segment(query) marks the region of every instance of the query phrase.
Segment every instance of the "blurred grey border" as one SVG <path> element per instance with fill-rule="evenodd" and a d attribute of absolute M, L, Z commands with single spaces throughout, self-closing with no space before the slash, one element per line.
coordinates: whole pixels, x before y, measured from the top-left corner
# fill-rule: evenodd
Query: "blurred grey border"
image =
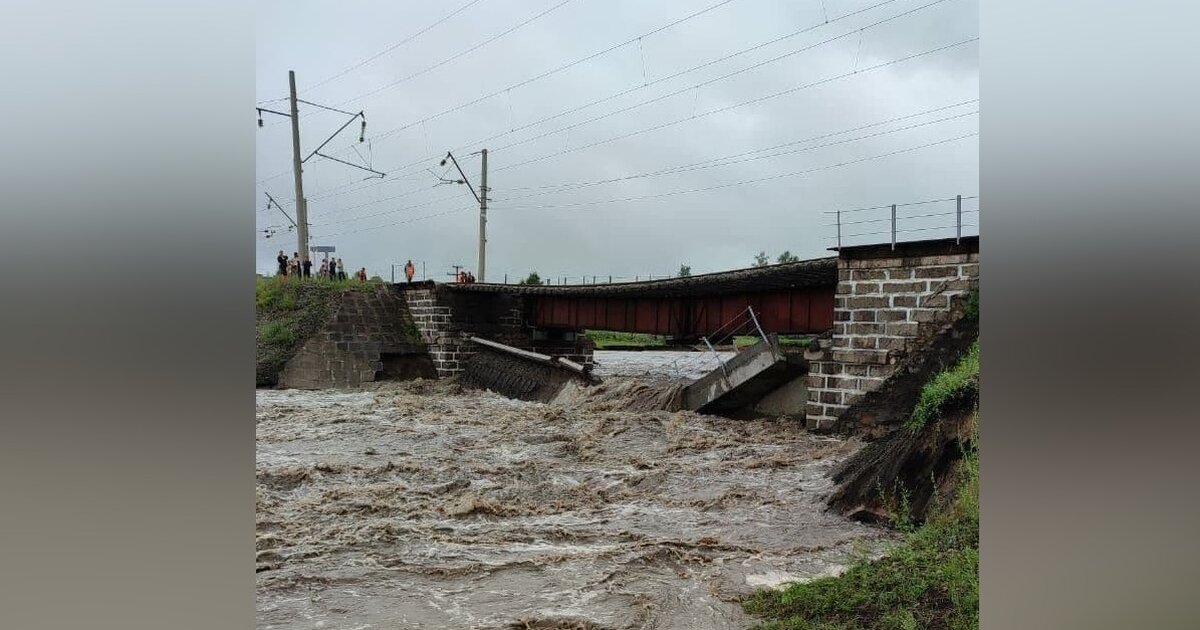
<path fill-rule="evenodd" d="M 982 628 L 1195 628 L 1191 611 L 1200 575 L 1196 524 L 1200 511 L 1194 466 L 1197 442 L 1196 367 L 1200 215 L 1198 80 L 1195 28 L 1200 7 L 1184 2 L 1039 2 L 1004 0 L 981 3 L 981 200 L 984 206 L 981 281 L 983 381 L 981 426 L 982 542 Z"/>
<path fill-rule="evenodd" d="M 4 333 L 0 396 L 3 402 L 0 627 L 235 628 L 253 625 L 253 306 L 253 15 L 242 2 L 41 3 L 7 2 L 2 10 L 3 146 L 0 170 L 0 328 Z M 983 628 L 1191 628 L 1188 608 L 1198 580 L 1194 402 L 1200 189 L 1194 5 L 1184 3 L 1006 2 L 982 2 L 982 42 L 983 349 Z"/>
<path fill-rule="evenodd" d="M 17 0 L 0 8 L 1 81 L 0 254 L 0 328 L 4 335 L 0 388 L 4 433 L 0 440 L 2 467 L 0 628 L 234 628 L 254 625 L 254 327 L 253 294 L 254 11 L 241 2 L 39 2 Z"/>

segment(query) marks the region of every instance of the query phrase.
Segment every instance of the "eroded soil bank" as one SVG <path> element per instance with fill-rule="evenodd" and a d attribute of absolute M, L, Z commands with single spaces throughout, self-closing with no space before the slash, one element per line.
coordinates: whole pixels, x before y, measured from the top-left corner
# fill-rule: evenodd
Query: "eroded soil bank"
<path fill-rule="evenodd" d="M 759 587 L 836 572 L 856 554 L 880 546 L 885 532 L 824 511 L 818 496 L 831 489 L 827 473 L 859 445 L 839 438 L 814 436 L 789 423 L 736 421 L 681 412 L 628 410 L 619 403 L 628 394 L 652 398 L 640 383 L 612 383 L 594 398 L 578 391 L 552 404 L 519 402 L 441 382 L 415 381 L 358 392 L 257 390 L 257 625 L 261 628 L 746 628 L 754 623 L 736 602 Z"/>

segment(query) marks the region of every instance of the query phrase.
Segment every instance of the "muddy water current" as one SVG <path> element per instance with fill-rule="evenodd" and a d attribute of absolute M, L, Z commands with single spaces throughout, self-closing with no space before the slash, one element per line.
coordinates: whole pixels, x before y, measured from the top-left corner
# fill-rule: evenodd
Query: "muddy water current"
<path fill-rule="evenodd" d="M 858 447 L 854 442 L 810 435 L 791 423 L 735 421 L 683 412 L 629 411 L 628 398 L 651 396 L 641 384 L 611 380 L 598 391 L 570 391 L 551 404 L 518 402 L 485 392 L 464 391 L 450 381 L 390 384 L 371 391 L 257 391 L 256 587 L 258 628 L 425 629 L 575 628 L 598 629 L 653 628 L 745 628 L 754 624 L 737 602 L 758 588 L 834 573 L 860 553 L 872 553 L 885 543 L 884 532 L 823 511 L 817 497 L 830 488 L 826 472 Z"/>

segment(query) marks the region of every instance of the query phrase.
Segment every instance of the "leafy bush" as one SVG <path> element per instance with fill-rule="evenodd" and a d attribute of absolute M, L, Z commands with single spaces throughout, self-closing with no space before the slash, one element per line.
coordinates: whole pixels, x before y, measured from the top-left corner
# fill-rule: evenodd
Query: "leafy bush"
<path fill-rule="evenodd" d="M 969 294 L 967 302 L 964 308 L 964 317 L 968 319 L 969 321 L 978 322 L 980 314 L 979 300 L 980 298 L 978 290 L 974 290 Z"/>

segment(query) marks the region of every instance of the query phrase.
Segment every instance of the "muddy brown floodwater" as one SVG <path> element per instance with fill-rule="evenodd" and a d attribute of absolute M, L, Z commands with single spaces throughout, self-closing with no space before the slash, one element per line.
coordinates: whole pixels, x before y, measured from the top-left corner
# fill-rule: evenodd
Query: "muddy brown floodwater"
<path fill-rule="evenodd" d="M 854 442 L 810 435 L 791 422 L 735 421 L 683 412 L 622 410 L 628 397 L 644 390 L 644 385 L 610 381 L 602 390 L 562 396 L 563 401 L 547 404 L 514 401 L 486 392 L 464 391 L 450 381 L 419 381 L 387 385 L 372 391 L 257 391 L 257 624 L 259 628 L 419 629 L 584 628 L 727 629 L 754 625 L 737 602 L 758 588 L 837 572 L 857 554 L 876 552 L 886 541 L 884 532 L 823 511 L 817 496 L 829 489 L 828 470 L 858 447 Z"/>

